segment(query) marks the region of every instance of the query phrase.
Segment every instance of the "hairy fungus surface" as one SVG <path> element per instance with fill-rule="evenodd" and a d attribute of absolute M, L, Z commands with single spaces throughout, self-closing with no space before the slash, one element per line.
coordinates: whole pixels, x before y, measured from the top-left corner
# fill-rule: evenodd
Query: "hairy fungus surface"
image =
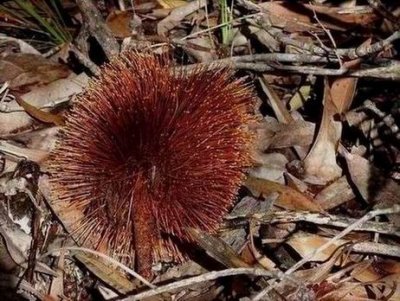
<path fill-rule="evenodd" d="M 251 119 L 252 91 L 239 80 L 234 80 L 230 71 L 226 69 L 208 71 L 202 68 L 192 72 L 174 72 L 159 59 L 148 54 L 126 53 L 103 68 L 102 73 L 78 99 L 68 117 L 57 146 L 50 157 L 51 184 L 54 195 L 54 206 L 60 217 L 75 239 L 82 244 L 113 255 L 128 256 L 134 255 L 138 271 L 148 275 L 154 259 L 164 253 L 178 260 L 184 251 L 177 248 L 176 241 L 191 241 L 186 228 L 192 227 L 205 231 L 215 231 L 224 215 L 230 208 L 244 175 L 244 168 L 249 165 L 251 140 L 247 127 Z"/>

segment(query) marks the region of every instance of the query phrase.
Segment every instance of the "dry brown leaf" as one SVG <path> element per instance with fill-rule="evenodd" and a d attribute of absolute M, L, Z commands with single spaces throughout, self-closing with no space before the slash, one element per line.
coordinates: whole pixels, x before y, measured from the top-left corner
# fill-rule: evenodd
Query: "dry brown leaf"
<path fill-rule="evenodd" d="M 355 195 L 348 181 L 346 176 L 343 176 L 333 182 L 322 190 L 314 197 L 314 201 L 320 205 L 324 210 L 329 210 L 334 208 L 342 204 L 355 198 Z"/>
<path fill-rule="evenodd" d="M 381 286 L 378 292 L 382 292 L 382 284 L 386 284 L 385 292 L 386 296 L 393 286 L 394 288 L 393 294 L 389 300 L 399 300 L 400 296 L 400 286 L 394 287 L 394 285 L 400 283 L 400 263 L 396 261 L 387 259 L 382 259 L 384 260 L 365 261 L 361 263 L 351 272 L 351 276 L 357 280 L 363 283 L 370 284 L 375 284 Z"/>
<path fill-rule="evenodd" d="M 339 78 L 333 78 L 329 80 L 331 97 L 333 102 L 336 107 L 338 114 L 343 114 L 347 112 L 351 105 L 355 95 L 358 79 L 354 77 L 341 77 Z M 342 67 L 349 69 L 354 69 L 358 67 L 361 63 L 361 59 L 356 59 L 344 63 Z M 358 47 L 368 47 L 371 43 L 371 39 L 368 39 Z"/>
<path fill-rule="evenodd" d="M 23 100 L 20 96 L 16 96 L 16 100 L 19 105 L 24 108 L 24 109 L 29 115 L 42 122 L 47 123 L 51 123 L 60 126 L 64 125 L 65 122 L 63 117 L 62 116 L 43 111 L 30 104 Z"/>
<path fill-rule="evenodd" d="M 117 10 L 110 13 L 107 18 L 106 21 L 107 26 L 109 27 L 115 37 L 120 38 L 125 38 L 131 36 L 132 30 L 130 26 L 130 23 L 133 17 L 133 12 L 131 11 L 121 11 Z"/>
<path fill-rule="evenodd" d="M 182 21 L 185 17 L 203 7 L 207 4 L 205 0 L 196 0 L 191 2 L 190 2 L 183 6 L 173 9 L 169 15 L 158 23 L 157 26 L 157 32 L 160 36 L 164 36 L 166 35 L 168 31 L 172 29 Z"/>
<path fill-rule="evenodd" d="M 265 153 L 258 155 L 257 160 L 257 166 L 253 167 L 249 172 L 252 177 L 265 179 L 269 180 L 283 184 L 285 183 L 284 177 L 283 175 L 286 170 L 286 165 L 288 162 L 287 158 L 283 155 L 279 153 L 272 153 L 264 154 Z"/>
<path fill-rule="evenodd" d="M 71 98 L 71 96 L 80 93 L 87 84 L 90 78 L 85 74 L 83 73 L 77 76 L 73 75 L 65 79 L 60 79 L 45 86 L 37 87 L 33 90 L 21 96 L 30 104 L 36 107 L 51 106 L 52 102 L 56 102 L 65 101 Z M 0 112 L 0 136 L 3 136 L 19 132 L 19 131 L 24 130 L 32 124 L 33 120 L 27 113 L 21 110 L 21 108 L 15 100 L 7 104 L 7 112 Z"/>
<path fill-rule="evenodd" d="M 271 106 L 279 122 L 287 124 L 292 122 L 293 118 L 290 114 L 290 113 L 286 108 L 284 104 L 276 93 L 272 87 L 268 82 L 269 81 L 268 79 L 269 75 L 265 74 L 264 73 L 261 79 L 260 77 L 260 83 L 263 90 L 268 97 Z"/>
<path fill-rule="evenodd" d="M 399 203 L 400 185 L 395 181 L 390 178 L 387 178 L 380 170 L 375 167 L 366 159 L 359 155 L 350 153 L 343 149 L 341 152 L 345 158 L 348 168 L 350 174 L 351 180 L 358 191 L 365 201 L 375 205 L 375 208 L 384 208 L 392 206 Z M 396 225 L 400 226 L 400 214 L 395 214 L 388 216 L 388 219 Z"/>
<path fill-rule="evenodd" d="M 300 232 L 291 237 L 286 243 L 291 246 L 302 258 L 307 258 L 311 254 L 317 249 L 328 242 L 331 239 L 314 234 L 311 234 L 303 232 Z M 314 255 L 309 261 L 323 261 L 328 260 L 333 253 L 341 246 L 348 242 L 344 240 L 337 240 L 331 244 L 328 248 Z"/>
<path fill-rule="evenodd" d="M 297 2 L 276 1 L 257 4 L 266 10 L 268 21 L 274 26 L 284 28 L 285 31 L 294 32 L 304 31 L 323 32 L 323 27 L 316 25 L 316 21 L 314 18 L 314 10 L 317 14 L 318 18 L 324 27 L 328 29 L 343 31 L 347 31 L 352 26 L 356 26 L 358 25 L 365 26 L 378 19 L 378 16 L 371 10 L 367 12 L 356 14 L 357 13 L 347 14 L 341 13 L 342 9 L 338 7 L 330 7 L 327 5 L 317 5 L 305 4 Z"/>
<path fill-rule="evenodd" d="M 293 210 L 302 210 L 314 212 L 321 212 L 322 210 L 320 206 L 312 201 L 312 200 L 303 194 L 287 186 L 282 185 L 268 180 L 250 177 L 245 181 L 245 186 L 249 188 L 252 192 L 260 194 L 267 196 L 274 193 L 278 193 L 279 197 L 275 203 L 278 206 L 286 209 Z"/>
<path fill-rule="evenodd" d="M 49 153 L 49 152 L 44 150 L 38 149 L 25 148 L 20 146 L 18 146 L 7 141 L 0 140 L 0 151 L 6 154 L 10 154 L 11 155 L 18 158 L 25 158 L 31 161 L 37 162 L 38 163 L 44 161 L 47 157 Z"/>
<path fill-rule="evenodd" d="M 28 53 L 12 53 L 0 59 L 0 83 L 8 81 L 10 89 L 15 90 L 25 90 L 34 85 L 41 85 L 49 83 L 62 78 L 66 78 L 71 72 L 67 66 L 52 62 L 42 56 Z"/>
<path fill-rule="evenodd" d="M 179 0 L 157 0 L 157 1 L 163 8 L 167 9 L 171 9 L 183 6 L 187 4 L 187 1 Z"/>
<path fill-rule="evenodd" d="M 332 94 L 327 80 L 325 80 L 324 95 L 324 109 L 320 128 L 316 139 L 310 151 L 304 161 L 305 172 L 310 182 L 315 178 L 323 183 L 327 183 L 340 177 L 342 173 L 342 169 L 338 165 L 336 161 L 336 152 L 339 140 L 340 140 L 342 128 L 342 122 L 336 119 L 337 114 L 337 110 L 332 98 Z"/>
<path fill-rule="evenodd" d="M 309 147 L 312 144 L 315 131 L 315 125 L 310 122 L 302 120 L 295 120 L 288 124 L 282 123 L 278 123 L 274 118 L 266 116 L 261 124 L 260 122 L 256 131 L 259 136 L 259 149 L 263 152 L 269 148 L 272 149 L 278 149 L 297 146 Z"/>
<path fill-rule="evenodd" d="M 387 259 L 382 260 L 372 261 L 366 261 L 361 265 L 352 271 L 351 275 L 356 279 L 362 282 L 369 282 L 378 281 L 384 277 L 391 274 L 398 274 L 398 277 L 400 277 L 400 262 L 393 260 Z"/>
<path fill-rule="evenodd" d="M 366 201 L 371 201 L 370 193 L 373 192 L 372 185 L 378 181 L 374 180 L 374 174 L 378 176 L 378 171 L 372 166 L 368 160 L 356 154 L 352 154 L 343 149 L 342 154 L 346 160 L 352 182 L 354 183 L 358 191 L 362 197 Z"/>
<path fill-rule="evenodd" d="M 342 132 L 342 123 L 339 117 L 348 110 L 354 98 L 358 79 L 349 77 L 340 77 L 342 78 L 325 79 L 324 96 L 324 106 L 323 115 L 320 128 L 315 142 L 313 146 L 304 161 L 304 165 L 306 173 L 309 177 L 319 179 L 326 183 L 334 180 L 340 177 L 342 172 L 336 161 L 336 153 Z M 357 67 L 360 63 L 360 59 L 356 59 L 345 63 L 344 67 L 349 69 Z M 363 46 L 369 45 L 371 41 L 370 39 L 363 43 Z"/>
<path fill-rule="evenodd" d="M 289 124 L 295 121 L 294 119 L 274 90 L 268 83 L 268 75 L 264 74 L 260 79 L 260 83 L 263 90 L 268 97 L 271 106 L 278 120 L 282 123 Z M 308 148 L 300 146 L 294 146 L 294 148 L 300 158 L 304 158 L 307 152 Z"/>
<path fill-rule="evenodd" d="M 189 228 L 188 231 L 191 236 L 203 250 L 207 252 L 207 254 L 213 258 L 227 267 L 233 268 L 246 267 L 250 267 L 250 265 L 246 262 L 226 243 L 221 239 L 205 232 L 193 228 Z"/>
<path fill-rule="evenodd" d="M 126 278 L 122 273 L 106 264 L 99 258 L 97 256 L 87 253 L 80 252 L 76 252 L 74 255 L 80 262 L 84 264 L 89 271 L 90 271 L 100 279 L 122 294 L 126 294 L 136 289 L 139 285 L 134 283 Z"/>
<path fill-rule="evenodd" d="M 295 146 L 299 146 L 308 147 L 312 144 L 313 138 L 315 131 L 315 125 L 310 122 L 302 120 L 296 120 L 288 124 L 279 124 L 273 129 L 275 132 L 270 147 L 273 148 L 283 148 Z"/>
<path fill-rule="evenodd" d="M 257 249 L 253 248 L 250 242 L 248 243 L 247 243 L 243 250 L 242 249 L 241 255 L 246 262 L 247 262 L 252 266 L 254 266 L 258 265 L 270 271 L 272 271 L 277 270 L 275 262 L 274 262 L 264 254 L 260 253 Z"/>

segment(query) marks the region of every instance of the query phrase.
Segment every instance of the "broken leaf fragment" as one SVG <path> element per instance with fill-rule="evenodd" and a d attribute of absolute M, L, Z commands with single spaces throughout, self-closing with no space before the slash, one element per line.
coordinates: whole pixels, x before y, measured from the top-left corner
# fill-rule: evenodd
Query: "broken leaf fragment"
<path fill-rule="evenodd" d="M 267 196 L 271 194 L 276 193 L 280 195 L 274 205 L 287 209 L 292 210 L 302 210 L 314 212 L 321 212 L 322 210 L 320 206 L 314 202 L 309 198 L 300 192 L 294 189 L 284 185 L 278 183 L 263 179 L 250 177 L 245 181 L 245 186 L 250 189 L 251 192 L 256 195 L 263 195 Z"/>

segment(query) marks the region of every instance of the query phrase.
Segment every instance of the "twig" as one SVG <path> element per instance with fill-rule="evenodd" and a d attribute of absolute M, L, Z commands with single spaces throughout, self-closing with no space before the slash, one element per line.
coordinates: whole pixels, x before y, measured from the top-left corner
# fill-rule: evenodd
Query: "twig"
<path fill-rule="evenodd" d="M 147 291 L 137 294 L 138 295 L 128 297 L 121 300 L 122 301 L 131 301 L 140 300 L 174 290 L 200 283 L 217 279 L 223 277 L 246 274 L 248 275 L 272 277 L 276 276 L 278 274 L 258 268 L 233 268 L 219 271 L 215 271 L 207 273 L 197 276 L 182 280 L 169 284 Z"/>
<path fill-rule="evenodd" d="M 400 247 L 393 245 L 386 244 L 373 242 L 361 242 L 355 244 L 350 247 L 351 251 L 359 253 L 368 254 L 374 254 L 395 257 L 399 258 L 400 256 Z"/>
<path fill-rule="evenodd" d="M 400 63 L 389 61 L 389 66 L 375 67 L 357 70 L 349 70 L 345 67 L 337 69 L 329 69 L 320 67 L 308 66 L 298 66 L 282 65 L 271 62 L 267 63 L 263 62 L 247 63 L 249 62 L 228 62 L 228 58 L 224 61 L 209 65 L 207 69 L 211 70 L 219 68 L 224 66 L 228 66 L 234 69 L 241 70 L 249 70 L 262 73 L 266 72 L 283 71 L 302 74 L 328 76 L 348 76 L 362 78 L 388 79 L 393 80 L 400 81 Z M 177 68 L 189 71 L 196 69 L 197 64 L 192 65 L 182 66 Z"/>
<path fill-rule="evenodd" d="M 395 24 L 396 29 L 398 29 L 400 24 L 399 23 L 398 17 L 397 17 L 384 7 L 380 0 L 367 0 L 369 5 L 375 10 L 382 16 L 390 21 Z"/>
<path fill-rule="evenodd" d="M 292 211 L 279 211 L 272 214 L 270 212 L 266 213 L 256 213 L 251 216 L 238 217 L 229 217 L 226 222 L 229 226 L 230 220 L 236 226 L 240 225 L 236 220 L 243 221 L 246 225 L 251 219 L 262 224 L 266 223 L 270 224 L 279 223 L 307 222 L 319 225 L 323 225 L 342 228 L 346 228 L 355 223 L 357 219 L 347 217 L 310 212 Z M 400 228 L 390 223 L 368 221 L 354 229 L 354 231 L 363 231 L 391 235 L 398 237 L 400 237 Z"/>
<path fill-rule="evenodd" d="M 394 205 L 393 207 L 382 209 L 377 209 L 366 214 L 351 225 L 339 233 L 326 243 L 316 249 L 294 265 L 283 274 L 278 280 L 281 281 L 294 272 L 306 263 L 311 259 L 317 254 L 325 250 L 331 246 L 331 245 L 362 225 L 365 222 L 377 216 L 382 215 L 400 213 L 400 205 Z M 278 281 L 273 281 L 269 287 L 267 287 L 256 295 L 251 301 L 256 301 L 260 300 L 273 289 L 274 289 Z"/>
<path fill-rule="evenodd" d="M 350 59 L 354 59 L 367 56 L 378 52 L 382 50 L 386 47 L 392 44 L 396 40 L 400 39 L 400 31 L 396 31 L 384 40 L 375 43 L 370 45 L 362 45 L 358 47 L 354 48 L 343 48 L 331 49 L 329 48 L 325 49 L 314 44 L 296 40 L 289 37 L 282 32 L 282 31 L 272 27 L 263 20 L 261 15 L 257 20 L 257 23 L 251 22 L 252 25 L 258 26 L 265 30 L 270 34 L 277 40 L 284 44 L 293 46 L 304 51 L 314 54 L 324 56 L 331 56 L 333 57 L 337 55 L 341 57 L 346 57 Z M 242 4 L 249 1 L 243 0 L 238 1 Z M 258 6 L 258 12 L 261 13 L 262 9 Z"/>
<path fill-rule="evenodd" d="M 108 27 L 105 23 L 100 13 L 96 7 L 91 0 L 77 0 L 76 2 L 78 6 L 89 31 L 96 39 L 103 49 L 106 55 L 109 59 L 119 53 L 119 45 L 112 33 Z"/>
<path fill-rule="evenodd" d="M 86 67 L 95 75 L 99 75 L 100 73 L 100 68 L 83 53 L 75 46 L 71 44 L 70 49 L 76 56 L 79 61 Z"/>

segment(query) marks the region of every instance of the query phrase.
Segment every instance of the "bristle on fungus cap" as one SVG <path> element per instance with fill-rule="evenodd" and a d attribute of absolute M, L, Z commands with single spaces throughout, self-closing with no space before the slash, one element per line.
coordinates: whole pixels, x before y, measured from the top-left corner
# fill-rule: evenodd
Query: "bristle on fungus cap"
<path fill-rule="evenodd" d="M 250 163 L 250 150 L 251 140 L 247 126 L 252 120 L 252 90 L 241 81 L 232 79 L 232 72 L 225 68 L 209 71 L 200 68 L 192 72 L 172 71 L 162 60 L 152 55 L 127 52 L 103 68 L 101 74 L 77 100 L 68 116 L 57 145 L 50 157 L 49 167 L 52 174 L 51 185 L 54 196 L 54 208 L 74 238 L 81 244 L 115 256 L 135 255 L 135 262 L 139 272 L 148 275 L 154 259 L 165 251 L 178 261 L 186 251 L 177 248 L 176 241 L 189 241 L 188 227 L 211 232 L 216 230 L 224 215 L 230 208 L 244 176 L 244 170 Z"/>

